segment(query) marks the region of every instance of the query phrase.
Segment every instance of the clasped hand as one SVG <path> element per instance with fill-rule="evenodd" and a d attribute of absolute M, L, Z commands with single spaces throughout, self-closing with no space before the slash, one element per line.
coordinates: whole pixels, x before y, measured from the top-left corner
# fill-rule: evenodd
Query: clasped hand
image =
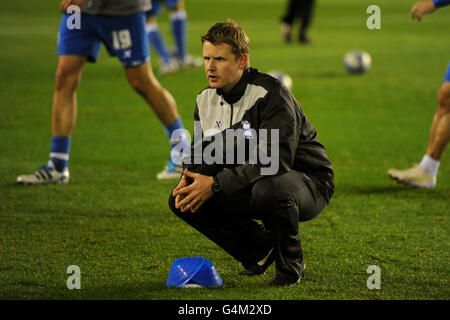
<path fill-rule="evenodd" d="M 171 194 L 175 197 L 175 207 L 183 212 L 189 211 L 193 213 L 197 211 L 207 200 L 213 196 L 212 186 L 213 182 L 213 178 L 210 176 L 208 176 L 197 173 L 190 172 L 189 170 L 185 169 L 182 176 L 180 181 Z M 193 182 L 189 184 L 189 180 L 193 180 Z"/>

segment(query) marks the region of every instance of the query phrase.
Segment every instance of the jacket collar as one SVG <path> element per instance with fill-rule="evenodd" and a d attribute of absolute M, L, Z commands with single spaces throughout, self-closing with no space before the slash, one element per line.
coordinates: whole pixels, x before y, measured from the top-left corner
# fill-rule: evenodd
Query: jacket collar
<path fill-rule="evenodd" d="M 222 96 L 225 101 L 230 104 L 233 104 L 240 100 L 243 95 L 244 95 L 246 88 L 249 74 L 251 71 L 250 67 L 249 69 L 245 69 L 241 78 L 237 84 L 232 88 L 230 92 L 226 93 L 222 90 L 220 89 L 216 89 L 216 93 L 221 96 Z"/>

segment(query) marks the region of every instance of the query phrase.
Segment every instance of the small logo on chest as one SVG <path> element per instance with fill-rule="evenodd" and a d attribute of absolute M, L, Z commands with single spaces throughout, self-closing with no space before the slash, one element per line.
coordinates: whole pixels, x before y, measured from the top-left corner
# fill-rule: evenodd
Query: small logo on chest
<path fill-rule="evenodd" d="M 250 139 L 253 138 L 253 135 L 251 131 L 251 126 L 250 122 L 246 121 L 242 121 L 243 133 L 243 134 L 246 139 Z"/>

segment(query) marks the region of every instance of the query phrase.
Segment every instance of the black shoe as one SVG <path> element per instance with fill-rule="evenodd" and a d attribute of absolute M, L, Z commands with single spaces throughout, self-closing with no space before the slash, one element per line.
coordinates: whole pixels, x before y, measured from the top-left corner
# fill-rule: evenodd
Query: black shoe
<path fill-rule="evenodd" d="M 287 278 L 277 273 L 277 274 L 269 283 L 270 286 L 290 286 L 298 284 L 303 277 L 304 277 L 304 273 L 306 268 L 306 265 L 302 261 L 301 268 L 301 274 L 299 278 L 297 279 Z"/>
<path fill-rule="evenodd" d="M 264 263 L 262 265 L 258 264 L 256 264 L 239 273 L 240 275 L 247 276 L 255 276 L 265 274 L 265 272 L 270 265 L 274 262 L 276 258 L 275 252 L 273 247 L 269 252 L 265 259 Z"/>
<path fill-rule="evenodd" d="M 312 43 L 310 39 L 310 38 L 305 35 L 303 35 L 299 37 L 299 43 L 303 45 L 311 45 Z"/>

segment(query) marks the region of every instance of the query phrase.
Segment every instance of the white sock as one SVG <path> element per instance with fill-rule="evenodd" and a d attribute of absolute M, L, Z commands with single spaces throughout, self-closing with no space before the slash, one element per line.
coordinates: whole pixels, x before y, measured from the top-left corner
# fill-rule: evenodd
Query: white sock
<path fill-rule="evenodd" d="M 419 165 L 417 165 L 429 174 L 434 177 L 437 176 L 439 166 L 440 162 L 432 158 L 425 154 L 422 159 Z"/>

